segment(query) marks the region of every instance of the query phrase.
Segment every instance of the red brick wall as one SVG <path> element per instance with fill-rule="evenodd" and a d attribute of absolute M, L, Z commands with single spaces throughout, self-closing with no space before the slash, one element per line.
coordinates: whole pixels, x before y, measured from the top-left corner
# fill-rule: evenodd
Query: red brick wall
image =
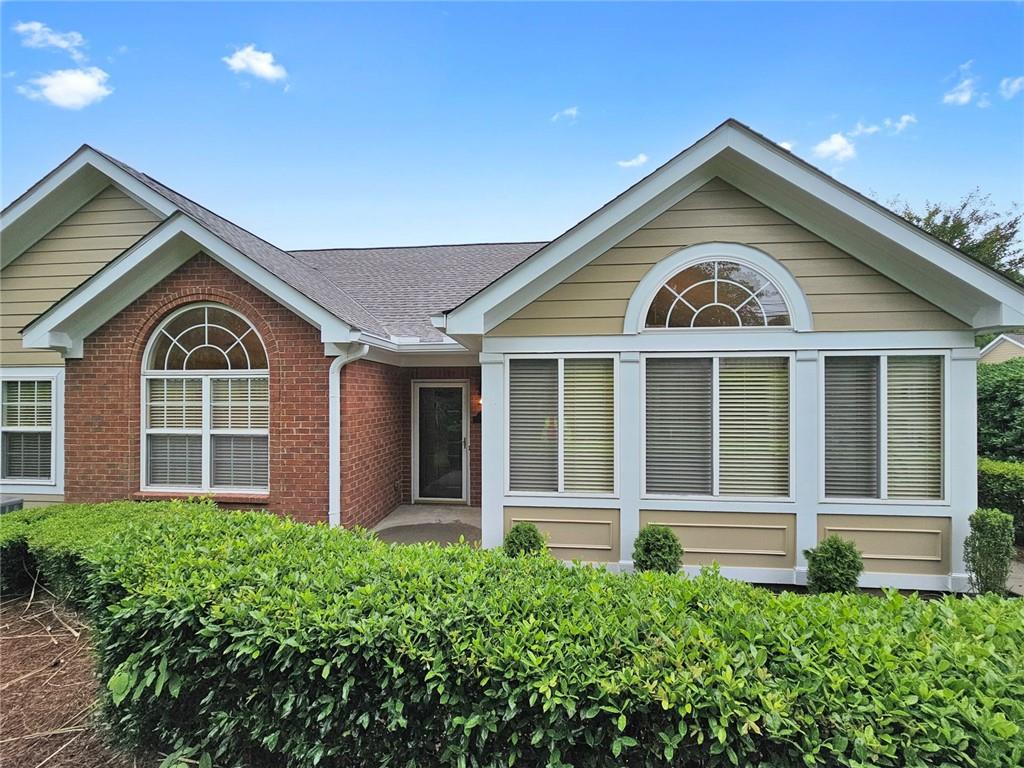
<path fill-rule="evenodd" d="M 70 501 L 100 501 L 137 496 L 140 488 L 140 375 L 144 348 L 152 330 L 171 310 L 196 301 L 216 301 L 239 311 L 253 323 L 267 347 L 270 369 L 270 495 L 264 504 L 238 498 L 236 506 L 266 506 L 269 510 L 310 522 L 326 522 L 328 506 L 328 370 L 332 359 L 325 356 L 317 330 L 256 288 L 205 255 L 198 255 L 160 282 L 86 339 L 83 358 L 66 360 L 65 407 L 65 497 Z"/>
<path fill-rule="evenodd" d="M 399 504 L 411 502 L 411 382 L 420 379 L 465 379 L 470 381 L 470 504 L 480 504 L 480 423 L 473 423 L 480 404 L 480 371 L 478 367 L 456 368 L 402 368 L 360 359 L 342 369 L 342 523 L 347 526 L 372 527 Z"/>

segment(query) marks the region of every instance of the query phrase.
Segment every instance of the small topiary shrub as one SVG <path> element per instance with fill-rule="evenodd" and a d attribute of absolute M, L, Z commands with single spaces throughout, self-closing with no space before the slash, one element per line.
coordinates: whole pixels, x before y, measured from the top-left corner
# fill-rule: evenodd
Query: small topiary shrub
<path fill-rule="evenodd" d="M 1004 594 L 1009 571 L 1010 560 L 1013 554 L 1013 520 L 1010 515 L 996 509 L 980 509 L 970 516 L 970 532 L 965 541 L 964 558 L 973 591 L 977 593 L 989 593 Z"/>
<path fill-rule="evenodd" d="M 998 509 L 1011 515 L 1014 519 L 1016 543 L 1024 547 L 1024 462 L 999 461 L 980 457 L 978 464 L 978 502 L 980 507 Z"/>
<path fill-rule="evenodd" d="M 636 540 L 634 548 L 633 561 L 635 569 L 639 571 L 657 571 L 674 574 L 679 570 L 684 552 L 679 540 L 671 530 L 664 526 L 650 525 L 641 530 Z"/>
<path fill-rule="evenodd" d="M 856 591 L 859 577 L 863 570 L 863 561 L 860 553 L 852 542 L 837 535 L 830 535 L 821 541 L 816 548 L 805 550 L 804 554 L 808 561 L 807 589 L 813 594 L 837 592 L 842 593 L 852 593 Z"/>
<path fill-rule="evenodd" d="M 546 552 L 546 543 L 544 537 L 534 523 L 526 522 L 518 522 L 509 530 L 504 539 L 503 546 L 505 553 L 513 558 L 525 555 L 536 555 Z"/>
<path fill-rule="evenodd" d="M 983 364 L 978 366 L 977 394 L 978 398 L 978 451 L 980 455 L 995 459 L 1010 461 L 1024 461 L 1024 357 L 996 364 Z"/>

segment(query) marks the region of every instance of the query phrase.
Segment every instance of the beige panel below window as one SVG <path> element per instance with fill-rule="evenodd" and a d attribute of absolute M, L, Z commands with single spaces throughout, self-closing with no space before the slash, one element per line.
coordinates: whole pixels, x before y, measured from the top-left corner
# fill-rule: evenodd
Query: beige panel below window
<path fill-rule="evenodd" d="M 619 560 L 619 546 L 620 514 L 618 509 L 595 509 L 535 507 L 504 507 L 504 529 L 506 533 L 516 522 L 533 522 L 547 538 L 549 548 L 553 555 L 561 559 L 597 562 L 615 562 Z"/>
<path fill-rule="evenodd" d="M 795 563 L 795 515 L 786 513 L 753 513 L 640 510 L 640 528 L 653 524 L 666 526 L 676 534 L 684 548 L 684 565 L 707 565 L 716 562 L 723 566 L 792 568 Z"/>
<path fill-rule="evenodd" d="M 827 515 L 818 516 L 818 540 L 834 533 L 852 541 L 861 550 L 866 572 L 876 572 L 942 575 L 950 573 L 951 519 L 946 517 L 877 515 Z"/>

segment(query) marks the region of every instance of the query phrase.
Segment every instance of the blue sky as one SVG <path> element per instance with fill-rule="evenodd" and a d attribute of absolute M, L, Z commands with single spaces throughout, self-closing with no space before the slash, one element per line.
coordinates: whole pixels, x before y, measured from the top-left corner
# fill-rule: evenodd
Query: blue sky
<path fill-rule="evenodd" d="M 916 205 L 927 199 L 949 203 L 978 186 L 1003 209 L 1024 200 L 1024 4 L 422 4 L 285 4 L 9 3 L 1 5 L 2 197 L 5 205 L 85 141 L 107 151 L 284 248 L 546 239 L 557 235 L 730 116 L 747 123 L 857 189 L 884 201 L 899 194 Z"/>

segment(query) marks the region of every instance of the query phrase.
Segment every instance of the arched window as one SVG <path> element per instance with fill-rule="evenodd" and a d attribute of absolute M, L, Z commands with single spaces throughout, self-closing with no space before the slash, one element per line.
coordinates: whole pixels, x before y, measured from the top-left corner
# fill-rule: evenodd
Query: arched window
<path fill-rule="evenodd" d="M 269 480 L 269 387 L 267 353 L 258 333 L 247 319 L 225 306 L 204 303 L 189 305 L 169 315 L 151 335 L 144 358 L 143 383 L 143 488 L 156 490 L 266 492 Z"/>
<path fill-rule="evenodd" d="M 790 313 L 783 294 L 770 278 L 751 266 L 728 260 L 707 260 L 687 266 L 668 279 L 657 292 L 648 309 L 644 328 L 684 328 L 787 327 L 791 325 Z"/>

